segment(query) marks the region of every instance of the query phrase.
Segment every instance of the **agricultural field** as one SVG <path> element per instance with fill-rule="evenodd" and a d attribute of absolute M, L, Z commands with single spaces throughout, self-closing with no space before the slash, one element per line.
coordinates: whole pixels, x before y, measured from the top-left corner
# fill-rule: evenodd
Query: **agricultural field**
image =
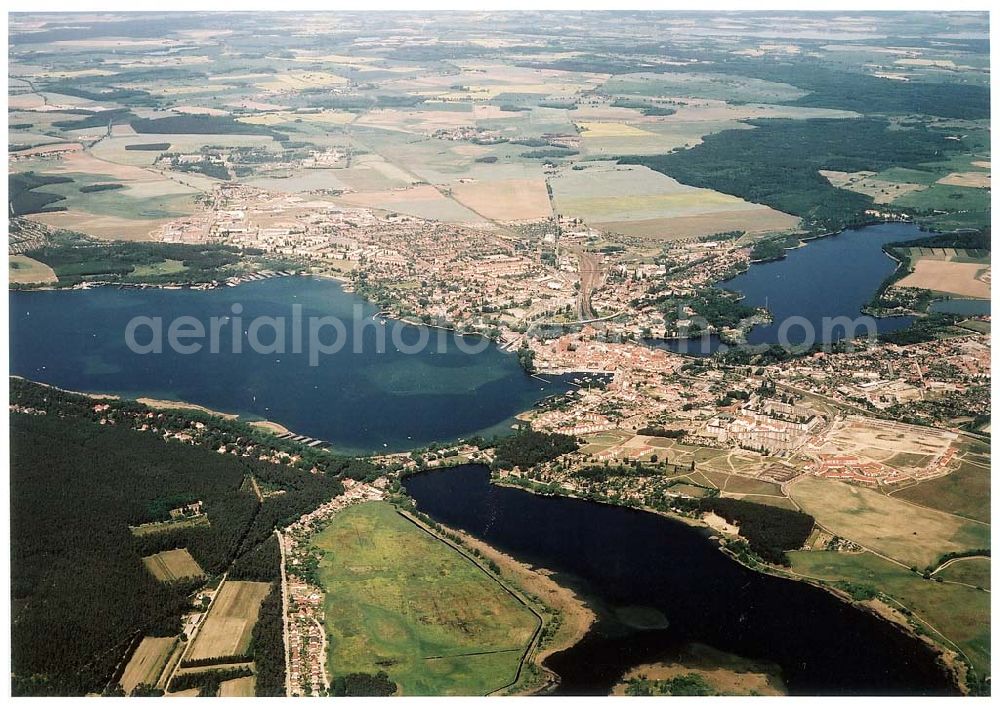
<path fill-rule="evenodd" d="M 197 660 L 228 656 L 245 655 L 250 647 L 253 627 L 256 622 L 261 603 L 271 588 L 267 582 L 227 581 L 218 592 L 194 642 L 185 656 L 186 660 Z"/>
<path fill-rule="evenodd" d="M 938 569 L 934 575 L 946 581 L 965 584 L 989 590 L 991 586 L 991 557 L 964 557 L 955 559 Z"/>
<path fill-rule="evenodd" d="M 909 248 L 908 252 L 914 270 L 895 284 L 899 287 L 910 287 L 926 289 L 936 293 L 964 297 L 986 299 L 990 298 L 991 272 L 990 254 L 970 254 L 965 251 L 951 248 Z"/>
<path fill-rule="evenodd" d="M 526 180 L 497 180 L 459 183 L 450 188 L 454 198 L 476 213 L 491 220 L 503 221 L 538 220 L 549 218 L 552 211 L 543 179 Z"/>
<path fill-rule="evenodd" d="M 56 283 L 58 279 L 53 269 L 47 265 L 22 255 L 11 255 L 8 260 L 8 273 L 10 284 L 45 284 Z"/>
<path fill-rule="evenodd" d="M 324 552 L 319 568 L 320 582 L 326 593 L 325 623 L 330 642 L 327 668 L 332 677 L 353 672 L 373 673 L 385 669 L 404 695 L 483 695 L 513 683 L 521 659 L 539 623 L 531 611 L 508 593 L 495 579 L 458 552 L 402 517 L 390 504 L 368 503 L 349 508 L 337 514 L 331 524 L 314 538 L 314 546 Z"/>
<path fill-rule="evenodd" d="M 119 682 L 126 694 L 130 694 L 134 688 L 140 684 L 156 685 L 168 663 L 178 641 L 176 637 L 147 637 L 143 638 L 126 666 Z"/>
<path fill-rule="evenodd" d="M 892 497 L 982 522 L 990 522 L 990 467 L 988 457 L 964 456 L 952 462 L 958 466 L 947 475 L 923 481 L 899 490 L 889 491 Z"/>
<path fill-rule="evenodd" d="M 162 552 L 143 558 L 143 562 L 146 567 L 158 580 L 166 582 L 202 577 L 205 573 L 186 549 L 180 548 Z"/>
<path fill-rule="evenodd" d="M 897 608 L 901 605 L 912 611 L 916 623 L 923 626 L 930 637 L 952 649 L 958 647 L 968 658 L 976 670 L 987 675 L 990 671 L 990 593 L 955 583 L 948 583 L 925 579 L 920 575 L 884 560 L 868 552 L 858 553 L 819 551 L 813 550 L 788 552 L 794 573 L 831 582 L 848 582 L 856 586 L 872 587 L 887 595 L 889 605 Z"/>
<path fill-rule="evenodd" d="M 944 554 L 986 548 L 990 545 L 990 526 L 930 508 L 920 508 L 869 489 L 831 480 L 824 480 L 810 476 L 804 476 L 787 486 L 791 499 L 828 531 L 884 555 L 908 567 L 914 566 L 921 569 L 933 564 Z"/>
<path fill-rule="evenodd" d="M 583 169 L 564 169 L 551 180 L 556 210 L 563 216 L 582 219 L 593 227 L 651 240 L 668 240 L 694 237 L 732 230 L 736 227 L 751 233 L 795 229 L 799 219 L 766 207 L 715 191 L 687 186 L 667 176 L 643 167 L 625 167 L 604 163 L 595 163 Z"/>
<path fill-rule="evenodd" d="M 228 680 L 221 683 L 219 693 L 219 697 L 253 697 L 255 694 L 255 676 L 249 676 Z"/>

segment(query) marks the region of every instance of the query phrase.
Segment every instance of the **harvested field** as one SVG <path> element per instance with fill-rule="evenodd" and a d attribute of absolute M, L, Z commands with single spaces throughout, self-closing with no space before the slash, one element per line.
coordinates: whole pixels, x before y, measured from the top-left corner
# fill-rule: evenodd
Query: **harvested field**
<path fill-rule="evenodd" d="M 119 681 L 125 693 L 130 694 L 138 684 L 156 685 L 172 653 L 177 642 L 177 637 L 144 637 L 129 661 Z"/>
<path fill-rule="evenodd" d="M 56 283 L 58 279 L 53 269 L 45 264 L 23 255 L 11 255 L 8 261 L 8 267 L 9 283 L 14 284 L 41 284 Z"/>
<path fill-rule="evenodd" d="M 988 299 L 990 294 L 991 266 L 986 264 L 921 259 L 914 263 L 914 271 L 896 283 L 900 287 L 912 287 L 972 298 Z"/>
<path fill-rule="evenodd" d="M 290 71 L 285 73 L 269 74 L 266 80 L 258 81 L 257 85 L 263 90 L 276 92 L 297 91 L 341 85 L 347 83 L 347 79 L 341 76 L 326 72 L 298 71 Z"/>
<path fill-rule="evenodd" d="M 911 192 L 926 189 L 925 185 L 915 183 L 886 181 L 878 178 L 875 172 L 842 172 L 827 170 L 819 170 L 821 174 L 834 186 L 867 195 L 872 197 L 875 203 L 890 203 L 894 200 Z"/>
<path fill-rule="evenodd" d="M 185 548 L 179 548 L 162 552 L 143 558 L 143 562 L 147 569 L 160 581 L 167 582 L 203 576 L 204 572 L 195 560 Z"/>
<path fill-rule="evenodd" d="M 506 221 L 536 220 L 548 218 L 552 212 L 544 180 L 540 178 L 528 180 L 516 180 L 484 181 L 454 184 L 451 190 L 455 199 L 470 209 L 491 220 Z"/>
<path fill-rule="evenodd" d="M 413 187 L 388 191 L 345 194 L 334 200 L 351 205 L 397 212 L 422 218 L 447 222 L 482 222 L 482 218 L 454 200 L 447 197 L 430 185 L 419 185 Z"/>
<path fill-rule="evenodd" d="M 192 646 L 185 656 L 185 660 L 196 660 L 246 654 L 250 646 L 252 630 L 257 618 L 261 603 L 270 589 L 270 583 L 263 582 L 227 581 L 218 593 Z"/>
<path fill-rule="evenodd" d="M 788 231 L 796 229 L 800 221 L 797 217 L 774 210 L 764 206 L 751 210 L 720 211 L 709 214 L 645 220 L 641 221 L 608 221 L 591 223 L 594 227 L 607 231 L 654 241 L 664 241 L 683 240 L 735 230 L 741 230 L 754 234 Z"/>
<path fill-rule="evenodd" d="M 54 213 L 32 214 L 31 219 L 55 228 L 72 230 L 105 240 L 149 241 L 154 239 L 153 234 L 156 229 L 173 219 L 168 218 L 149 220 L 134 220 L 112 216 L 102 216 L 90 214 L 79 210 L 68 210 Z"/>
<path fill-rule="evenodd" d="M 989 527 L 932 509 L 921 509 L 871 490 L 831 480 L 823 480 L 810 476 L 804 476 L 788 486 L 789 495 L 806 512 L 814 516 L 817 522 L 832 533 L 884 554 L 906 565 L 921 568 L 931 565 L 944 554 L 988 547 L 990 543 Z"/>
<path fill-rule="evenodd" d="M 792 229 L 798 224 L 798 218 L 720 192 L 687 186 L 667 176 L 644 167 L 625 167 L 600 163 L 582 170 L 564 170 L 551 180 L 556 210 L 565 216 L 582 218 L 592 226 L 627 235 L 658 240 L 680 239 L 737 229 L 758 232 Z"/>
<path fill-rule="evenodd" d="M 255 694 L 255 676 L 248 676 L 229 680 L 222 682 L 220 686 L 219 693 L 219 697 L 253 697 Z"/>
<path fill-rule="evenodd" d="M 990 188 L 991 180 L 989 172 L 973 171 L 969 172 L 957 172 L 951 173 L 936 182 L 942 184 L 975 188 Z"/>

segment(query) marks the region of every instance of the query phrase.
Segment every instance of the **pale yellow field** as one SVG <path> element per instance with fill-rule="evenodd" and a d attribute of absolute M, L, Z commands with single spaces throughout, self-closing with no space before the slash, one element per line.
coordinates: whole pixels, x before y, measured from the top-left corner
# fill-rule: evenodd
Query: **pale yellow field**
<path fill-rule="evenodd" d="M 577 124 L 584 136 L 594 138 L 619 137 L 642 137 L 653 136 L 655 134 L 622 122 L 581 122 Z"/>
<path fill-rule="evenodd" d="M 76 210 L 69 210 L 60 212 L 33 214 L 29 218 L 56 228 L 77 231 L 100 239 L 111 240 L 148 241 L 153 239 L 152 234 L 158 227 L 173 219 L 134 220 L 110 216 L 99 216 Z"/>
<path fill-rule="evenodd" d="M 58 281 L 55 273 L 50 266 L 23 255 L 12 255 L 9 259 L 8 267 L 9 281 L 14 284 L 40 284 L 53 283 Z"/>
<path fill-rule="evenodd" d="M 295 91 L 313 88 L 318 88 L 341 85 L 347 83 L 347 79 L 336 74 L 325 72 L 292 71 L 290 72 L 270 75 L 269 80 L 259 81 L 257 85 L 263 90 L 272 91 Z"/>
<path fill-rule="evenodd" d="M 143 563 L 153 576 L 160 581 L 167 582 L 187 578 L 201 577 L 204 572 L 195 560 L 185 548 L 179 548 L 162 552 L 143 558 Z"/>
<path fill-rule="evenodd" d="M 819 170 L 821 174 L 834 186 L 870 196 L 877 203 L 890 203 L 895 199 L 914 191 L 920 191 L 928 187 L 920 184 L 891 182 L 874 178 L 874 172 L 856 172 L 852 173 L 827 170 Z"/>
<path fill-rule="evenodd" d="M 954 262 L 920 259 L 914 265 L 914 271 L 896 284 L 900 287 L 912 287 L 968 297 L 986 299 L 990 297 L 991 266 L 987 264 Z"/>
<path fill-rule="evenodd" d="M 947 513 L 915 506 L 871 490 L 832 480 L 824 480 L 809 476 L 803 476 L 786 487 L 790 497 L 806 512 L 812 515 L 821 526 L 829 531 L 909 566 L 927 567 L 945 553 L 990 547 L 989 526 L 975 523 Z"/>
<path fill-rule="evenodd" d="M 242 655 L 246 653 L 250 645 L 253 626 L 256 622 L 261 603 L 271 588 L 268 582 L 250 582 L 228 581 L 223 586 L 216 598 L 190 650 L 186 656 L 186 660 L 197 660 L 223 656 Z"/>
<path fill-rule="evenodd" d="M 712 213 L 635 221 L 607 221 L 590 223 L 595 227 L 610 232 L 658 241 L 681 240 L 737 230 L 742 230 L 752 234 L 779 232 L 794 230 L 798 227 L 799 221 L 797 217 L 762 206 L 752 210 L 743 209 L 730 211 L 718 211 Z"/>
<path fill-rule="evenodd" d="M 356 119 L 357 115 L 353 113 L 342 111 L 324 111 L 316 113 L 298 113 L 286 111 L 276 112 L 237 118 L 238 122 L 261 125 L 275 125 L 298 120 L 307 123 L 332 124 L 347 124 Z"/>
<path fill-rule="evenodd" d="M 548 218 L 551 214 L 551 207 L 543 178 L 528 180 L 506 180 L 459 183 L 452 186 L 452 193 L 455 199 L 474 211 L 489 219 L 503 221 L 534 220 Z"/>
<path fill-rule="evenodd" d="M 249 676 L 225 681 L 220 684 L 219 697 L 253 697 L 255 694 L 255 676 Z"/>
<path fill-rule="evenodd" d="M 130 694 L 135 687 L 139 684 L 155 685 L 167 663 L 177 641 L 177 637 L 144 637 L 128 663 L 119 682 L 126 694 Z"/>
<path fill-rule="evenodd" d="M 351 205 L 397 212 L 431 220 L 437 220 L 447 222 L 482 222 L 482 218 L 456 201 L 447 197 L 430 185 L 418 185 L 413 187 L 386 191 L 351 193 L 337 197 L 334 201 Z"/>
<path fill-rule="evenodd" d="M 972 172 L 958 172 L 952 173 L 938 180 L 937 183 L 941 184 L 977 188 L 990 188 L 991 184 L 990 172 L 970 171 Z"/>

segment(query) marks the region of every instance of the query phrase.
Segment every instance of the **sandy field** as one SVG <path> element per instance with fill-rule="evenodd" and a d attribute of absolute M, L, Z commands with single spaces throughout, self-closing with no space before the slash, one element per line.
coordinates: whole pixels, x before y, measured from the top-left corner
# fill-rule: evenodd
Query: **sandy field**
<path fill-rule="evenodd" d="M 990 298 L 991 265 L 920 259 L 915 263 L 913 272 L 898 282 L 896 286 L 919 288 L 967 297 L 986 299 Z"/>
<path fill-rule="evenodd" d="M 222 656 L 241 655 L 247 652 L 250 645 L 252 630 L 257 618 L 261 603 L 270 589 L 270 584 L 266 582 L 253 582 L 227 581 L 216 597 L 194 642 L 186 656 L 187 660 L 196 660 Z"/>
<path fill-rule="evenodd" d="M 167 582 L 202 576 L 204 572 L 195 560 L 185 548 L 179 548 L 162 552 L 143 558 L 143 563 L 156 579 L 162 582 Z"/>
<path fill-rule="evenodd" d="M 754 209 L 743 209 L 669 218 L 650 219 L 639 221 L 614 221 L 592 222 L 591 226 L 611 232 L 658 241 L 682 240 L 736 230 L 743 230 L 749 233 L 765 233 L 786 231 L 796 229 L 800 221 L 797 217 L 774 210 L 764 206 L 760 206 Z"/>
<path fill-rule="evenodd" d="M 551 207 L 543 178 L 536 179 L 487 181 L 453 184 L 452 191 L 454 198 L 472 210 L 491 220 L 508 221 L 535 220 L 548 218 L 551 214 Z"/>
<path fill-rule="evenodd" d="M 55 272 L 50 266 L 23 255 L 13 255 L 9 257 L 8 268 L 9 281 L 13 284 L 41 284 L 54 283 L 58 281 Z"/>
<path fill-rule="evenodd" d="M 69 210 L 60 212 L 33 214 L 28 218 L 55 228 L 77 231 L 101 239 L 112 240 L 149 241 L 153 240 L 153 234 L 159 227 L 174 219 L 133 220 L 111 216 L 99 216 L 75 210 Z"/>
<path fill-rule="evenodd" d="M 119 682 L 126 694 L 130 694 L 135 687 L 141 683 L 152 685 L 156 683 L 168 660 L 178 638 L 173 637 L 144 637 L 128 663 Z"/>
<path fill-rule="evenodd" d="M 938 180 L 937 183 L 948 185 L 976 188 L 990 188 L 991 184 L 991 176 L 989 172 L 972 171 L 968 172 L 954 172 Z"/>
<path fill-rule="evenodd" d="M 255 688 L 255 676 L 248 676 L 229 680 L 222 682 L 220 686 L 219 693 L 219 697 L 253 697 Z"/>

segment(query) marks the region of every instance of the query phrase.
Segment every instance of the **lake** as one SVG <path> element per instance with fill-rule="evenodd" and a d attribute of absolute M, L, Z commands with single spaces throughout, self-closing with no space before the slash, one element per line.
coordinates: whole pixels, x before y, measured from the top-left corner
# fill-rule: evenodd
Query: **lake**
<path fill-rule="evenodd" d="M 596 609 L 600 618 L 580 643 L 547 659 L 545 665 L 561 676 L 557 694 L 606 695 L 618 679 L 632 667 L 677 656 L 689 643 L 700 643 L 747 658 L 777 664 L 792 695 L 957 694 L 929 647 L 890 623 L 846 603 L 817 587 L 752 571 L 725 556 L 705 531 L 660 515 L 568 498 L 538 496 L 521 490 L 490 485 L 486 466 L 467 465 L 408 476 L 404 485 L 420 510 L 442 523 L 466 531 L 518 559 L 558 572 L 560 581 L 574 586 Z M 666 629 L 635 629 L 616 618 L 624 609 L 660 612 L 666 621 Z"/>
<path fill-rule="evenodd" d="M 843 327 L 834 327 L 824 335 L 823 318 L 847 317 L 869 325 L 881 333 L 903 329 L 913 321 L 911 317 L 893 317 L 878 319 L 863 315 L 861 310 L 870 300 L 884 280 L 895 271 L 897 263 L 881 250 L 885 244 L 926 236 L 916 225 L 901 223 L 885 223 L 843 232 L 807 242 L 804 246 L 787 251 L 784 259 L 750 265 L 747 271 L 717 286 L 740 293 L 747 305 L 767 308 L 773 315 L 773 323 L 755 326 L 747 336 L 747 342 L 754 345 L 779 343 L 781 325 L 796 316 L 809 323 L 815 332 L 815 342 L 833 342 L 844 338 Z M 683 353 L 709 354 L 715 351 L 721 342 L 713 336 L 703 349 L 701 338 L 690 341 L 660 341 L 655 344 Z M 788 325 L 787 342 L 799 346 L 808 338 L 802 327 Z M 867 330 L 860 325 L 858 330 L 863 336 Z"/>
<path fill-rule="evenodd" d="M 336 281 L 303 277 L 284 277 L 203 291 L 101 287 L 89 290 L 10 291 L 11 373 L 71 390 L 188 401 L 221 411 L 276 421 L 299 433 L 331 442 L 336 449 L 347 452 L 397 450 L 479 434 L 508 432 L 513 416 L 545 396 L 565 392 L 569 383 L 560 379 L 543 380 L 524 374 L 515 357 L 480 339 L 378 318 L 376 309 L 359 296 L 344 292 Z M 182 354 L 165 345 L 162 353 L 137 354 L 125 344 L 126 325 L 135 316 L 162 317 L 164 330 L 176 317 L 193 316 L 208 329 L 210 316 L 230 323 L 219 337 L 218 353 L 213 353 L 207 340 L 198 353 Z M 301 353 L 292 352 L 293 322 L 286 323 L 284 352 L 256 353 L 249 349 L 248 328 L 254 317 L 292 317 L 294 303 L 302 306 L 304 346 Z M 310 366 L 307 321 L 310 316 L 334 316 L 345 322 L 344 348 L 338 353 L 317 356 L 318 365 Z M 228 333 L 235 319 L 234 306 L 242 307 L 241 353 Z M 152 330 L 142 326 L 134 335 L 138 344 L 153 342 Z M 271 342 L 275 335 L 266 326 L 258 331 L 257 340 Z M 332 344 L 334 331 L 328 329 L 317 340 Z M 421 336 L 428 336 L 430 345 L 418 346 Z M 380 353 L 378 339 L 386 341 Z"/>

